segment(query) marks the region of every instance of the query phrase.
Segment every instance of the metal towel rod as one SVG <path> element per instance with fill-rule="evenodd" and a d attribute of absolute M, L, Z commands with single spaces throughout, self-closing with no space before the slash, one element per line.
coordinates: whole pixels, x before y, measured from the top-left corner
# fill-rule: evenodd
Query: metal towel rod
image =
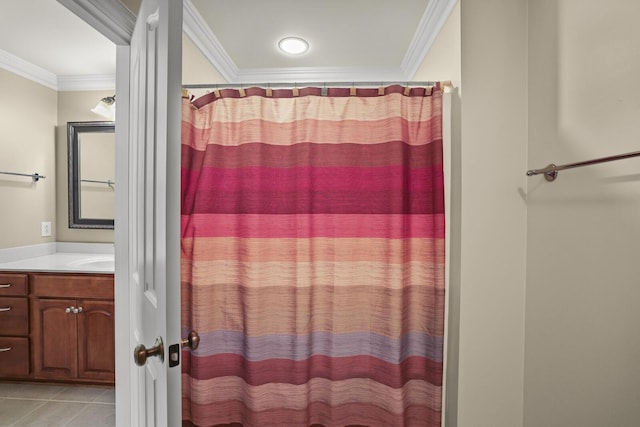
<path fill-rule="evenodd" d="M 37 173 L 29 174 L 20 173 L 8 172 L 0 172 L 0 174 L 12 175 L 17 176 L 27 176 L 32 178 L 33 182 L 36 182 L 40 180 L 38 179 L 45 179 L 46 177 Z"/>
<path fill-rule="evenodd" d="M 95 180 L 85 179 L 81 179 L 81 182 L 93 183 L 106 184 L 111 188 L 114 188 L 115 182 L 111 180 Z"/>
<path fill-rule="evenodd" d="M 568 169 L 591 165 L 601 163 L 625 159 L 640 156 L 640 151 L 618 155 L 611 156 L 595 159 L 579 162 L 556 166 L 555 164 L 551 164 L 542 169 L 534 169 L 526 172 L 527 177 L 540 174 L 544 174 L 546 181 L 553 181 L 557 178 L 558 171 Z"/>

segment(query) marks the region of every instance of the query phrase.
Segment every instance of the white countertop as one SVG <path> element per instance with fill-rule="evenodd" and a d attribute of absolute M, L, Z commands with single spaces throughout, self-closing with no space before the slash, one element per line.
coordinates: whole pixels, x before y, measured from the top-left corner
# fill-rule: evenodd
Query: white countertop
<path fill-rule="evenodd" d="M 22 248 L 18 251 L 14 251 L 9 255 L 4 257 L 5 262 L 0 262 L 0 271 L 58 272 L 77 273 L 99 273 L 110 274 L 114 273 L 114 255 L 112 249 L 93 246 L 75 246 L 67 244 L 65 245 L 56 247 L 56 251 L 52 253 L 48 250 L 44 252 L 36 250 L 26 251 Z M 19 252 L 20 256 L 14 255 Z"/>
<path fill-rule="evenodd" d="M 20 271 L 43 272 L 59 272 L 82 273 L 114 273 L 114 255 L 103 254 L 63 253 L 57 253 L 55 254 L 29 258 L 0 264 L 0 271 Z"/>

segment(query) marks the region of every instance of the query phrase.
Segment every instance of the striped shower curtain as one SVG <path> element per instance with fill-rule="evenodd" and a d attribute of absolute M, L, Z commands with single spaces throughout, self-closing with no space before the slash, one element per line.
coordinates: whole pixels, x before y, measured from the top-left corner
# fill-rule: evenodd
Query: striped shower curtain
<path fill-rule="evenodd" d="M 442 95 L 438 84 L 432 88 L 407 88 L 395 86 L 377 89 L 330 88 L 217 90 L 195 100 L 183 98 L 182 147 L 182 298 L 183 333 L 197 329 L 201 338 L 201 347 L 192 353 L 183 352 L 183 417 L 185 425 L 266 427 L 336 426 L 439 426 L 441 417 L 444 310 L 444 212 L 442 154 Z"/>

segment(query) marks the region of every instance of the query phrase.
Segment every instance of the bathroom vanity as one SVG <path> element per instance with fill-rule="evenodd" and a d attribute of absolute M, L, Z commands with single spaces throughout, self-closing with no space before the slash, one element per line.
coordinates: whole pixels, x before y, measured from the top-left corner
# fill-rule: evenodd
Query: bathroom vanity
<path fill-rule="evenodd" d="M 68 382 L 113 384 L 115 379 L 114 277 L 112 273 L 93 272 L 90 263 L 78 264 L 75 269 L 72 262 L 68 268 L 32 264 L 39 268 L 16 270 L 16 263 L 0 264 L 0 380 L 39 380 Z"/>

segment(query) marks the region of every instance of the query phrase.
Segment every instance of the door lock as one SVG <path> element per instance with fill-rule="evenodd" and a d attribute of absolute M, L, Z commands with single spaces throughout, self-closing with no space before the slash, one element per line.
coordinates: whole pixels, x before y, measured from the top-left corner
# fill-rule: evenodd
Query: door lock
<path fill-rule="evenodd" d="M 174 344 L 169 346 L 169 367 L 174 367 L 180 365 L 180 356 L 181 350 L 186 347 L 191 349 L 192 351 L 197 349 L 199 345 L 200 339 L 199 334 L 195 331 L 191 331 L 186 338 L 182 339 L 179 344 Z"/>

